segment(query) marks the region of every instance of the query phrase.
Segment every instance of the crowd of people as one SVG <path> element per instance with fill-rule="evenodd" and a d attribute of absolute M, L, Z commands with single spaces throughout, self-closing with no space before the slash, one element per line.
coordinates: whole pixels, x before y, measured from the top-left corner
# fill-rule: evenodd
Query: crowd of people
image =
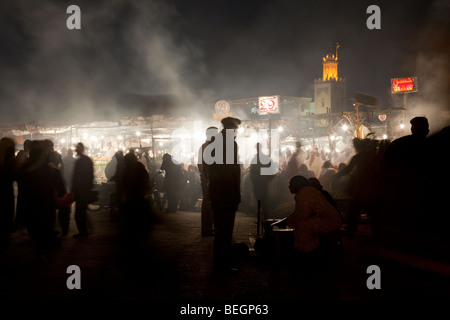
<path fill-rule="evenodd" d="M 345 219 L 348 233 L 356 232 L 361 212 L 366 214 L 371 218 L 373 230 L 385 225 L 446 236 L 445 223 L 450 220 L 441 206 L 445 203 L 448 173 L 441 157 L 434 156 L 438 150 L 449 145 L 449 127 L 429 137 L 429 126 L 426 117 L 417 117 L 411 120 L 411 134 L 393 141 L 362 139 L 353 139 L 354 152 L 346 162 L 334 163 L 320 155 L 317 149 L 304 151 L 300 142 L 275 174 L 263 174 L 262 168 L 270 167 L 272 159 L 261 152 L 261 145 L 257 144 L 257 153 L 249 168 L 244 169 L 238 161 L 238 147 L 236 141 L 226 142 L 234 135 L 228 135 L 227 130 L 237 131 L 241 120 L 229 117 L 222 120 L 223 130 L 211 126 L 206 132 L 206 140 L 199 150 L 199 163 L 186 166 L 176 163 L 170 154 L 164 154 L 160 169 L 164 174 L 162 191 L 167 202 L 166 213 L 194 209 L 198 199 L 202 199 L 201 216 L 201 236 L 214 236 L 214 260 L 217 270 L 228 272 L 230 268 L 231 245 L 235 214 L 242 202 L 242 191 L 250 187 L 254 198 L 258 201 L 265 218 L 290 193 L 294 194 L 293 211 L 286 214 L 288 224 L 296 230 L 295 248 L 302 252 L 314 251 L 320 244 L 320 234 L 340 229 Z M 15 141 L 4 136 L 0 141 L 0 206 L 1 250 L 5 249 L 10 235 L 16 228 L 25 227 L 38 252 L 44 254 L 58 247 L 60 239 L 68 234 L 72 206 L 75 202 L 75 220 L 78 231 L 73 237 L 80 238 L 88 236 L 87 211 L 88 204 L 95 201 L 93 164 L 81 142 L 75 147 L 76 159 L 71 148 L 64 157 L 54 150 L 51 140 L 26 140 L 22 151 L 15 155 Z M 115 169 L 109 176 L 109 181 L 116 183 L 115 199 L 128 230 L 134 234 L 148 222 L 153 208 L 148 197 L 152 195 L 155 182 L 148 167 L 131 151 L 125 155 L 121 151 L 114 153 Z M 220 161 L 210 163 L 201 157 L 215 139 L 220 139 L 223 148 Z M 13 182 L 18 186 L 17 205 L 15 205 Z M 347 213 L 343 214 L 342 206 L 336 204 L 345 199 Z M 274 193 L 268 192 L 271 185 L 277 186 Z"/>

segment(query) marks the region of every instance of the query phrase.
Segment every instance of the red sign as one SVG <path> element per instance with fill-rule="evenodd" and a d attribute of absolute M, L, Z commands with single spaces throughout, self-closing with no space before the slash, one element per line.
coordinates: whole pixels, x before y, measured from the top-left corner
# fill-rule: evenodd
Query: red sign
<path fill-rule="evenodd" d="M 408 77 L 406 78 L 397 78 L 391 79 L 391 91 L 393 94 L 398 93 L 403 93 L 414 92 L 418 91 L 417 84 L 417 77 Z"/>
<path fill-rule="evenodd" d="M 385 121 L 387 117 L 386 118 L 386 114 L 380 114 L 382 115 L 378 115 L 378 119 L 381 121 Z"/>
<path fill-rule="evenodd" d="M 279 96 L 270 96 L 268 97 L 259 97 L 259 114 L 262 115 L 268 114 L 270 113 L 274 114 L 275 113 L 280 113 L 279 102 Z"/>

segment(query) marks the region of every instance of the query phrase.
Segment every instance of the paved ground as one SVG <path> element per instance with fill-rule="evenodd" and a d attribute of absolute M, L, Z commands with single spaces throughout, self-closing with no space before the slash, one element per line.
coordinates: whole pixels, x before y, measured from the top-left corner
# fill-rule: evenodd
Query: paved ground
<path fill-rule="evenodd" d="M 61 240 L 61 247 L 42 259 L 36 259 L 30 239 L 22 229 L 13 234 L 2 268 L 0 296 L 1 300 L 93 300 L 102 299 L 128 301 L 237 301 L 269 302 L 274 301 L 323 299 L 348 300 L 369 300 L 432 297 L 449 298 L 450 263 L 420 259 L 399 251 L 374 244 L 369 225 L 359 225 L 359 231 L 354 237 L 343 237 L 343 256 L 333 265 L 317 270 L 310 274 L 301 272 L 282 255 L 278 260 L 264 258 L 251 252 L 248 260 L 242 265 L 238 274 L 226 277 L 219 277 L 213 274 L 212 255 L 213 237 L 200 237 L 200 212 L 182 212 L 160 215 L 158 222 L 153 224 L 144 237 L 133 242 L 125 241 L 124 223 L 111 220 L 107 209 L 89 214 L 90 237 L 80 239 L 71 238 L 75 231 L 73 219 L 69 235 Z M 238 212 L 235 226 L 234 237 L 236 242 L 242 242 L 253 248 L 252 237 L 256 232 L 256 218 Z M 367 269 L 368 265 L 378 265 L 381 270 L 381 290 L 368 290 L 366 283 L 368 278 Z M 72 264 L 81 268 L 81 290 L 69 290 L 65 284 L 69 276 L 67 269 Z"/>

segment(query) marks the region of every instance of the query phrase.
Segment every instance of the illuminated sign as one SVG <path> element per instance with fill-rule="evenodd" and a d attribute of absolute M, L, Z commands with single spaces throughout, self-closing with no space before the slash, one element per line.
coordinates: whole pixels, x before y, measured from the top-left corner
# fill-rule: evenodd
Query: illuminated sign
<path fill-rule="evenodd" d="M 259 97 L 259 113 L 260 115 L 273 114 L 278 114 L 280 113 L 279 102 L 279 96 L 277 95 L 278 96 L 273 96 Z"/>
<path fill-rule="evenodd" d="M 417 92 L 418 90 L 418 86 L 417 77 L 408 77 L 406 78 L 397 78 L 391 79 L 391 92 L 394 94 L 398 93 L 402 93 Z"/>

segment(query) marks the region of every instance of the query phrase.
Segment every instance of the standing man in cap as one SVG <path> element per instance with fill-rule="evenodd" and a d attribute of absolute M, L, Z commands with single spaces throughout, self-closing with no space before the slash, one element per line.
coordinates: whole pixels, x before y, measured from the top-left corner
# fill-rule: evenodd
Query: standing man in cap
<path fill-rule="evenodd" d="M 222 119 L 223 130 L 217 135 L 215 140 L 214 159 L 209 167 L 209 194 L 213 217 L 215 230 L 214 249 L 214 266 L 215 272 L 221 274 L 236 271 L 236 269 L 232 269 L 230 264 L 231 260 L 231 244 L 236 212 L 241 199 L 240 187 L 241 169 L 238 160 L 238 146 L 235 140 L 236 134 L 236 130 L 241 122 L 239 119 L 229 117 Z M 205 151 L 204 155 L 206 162 L 211 159 Z"/>

